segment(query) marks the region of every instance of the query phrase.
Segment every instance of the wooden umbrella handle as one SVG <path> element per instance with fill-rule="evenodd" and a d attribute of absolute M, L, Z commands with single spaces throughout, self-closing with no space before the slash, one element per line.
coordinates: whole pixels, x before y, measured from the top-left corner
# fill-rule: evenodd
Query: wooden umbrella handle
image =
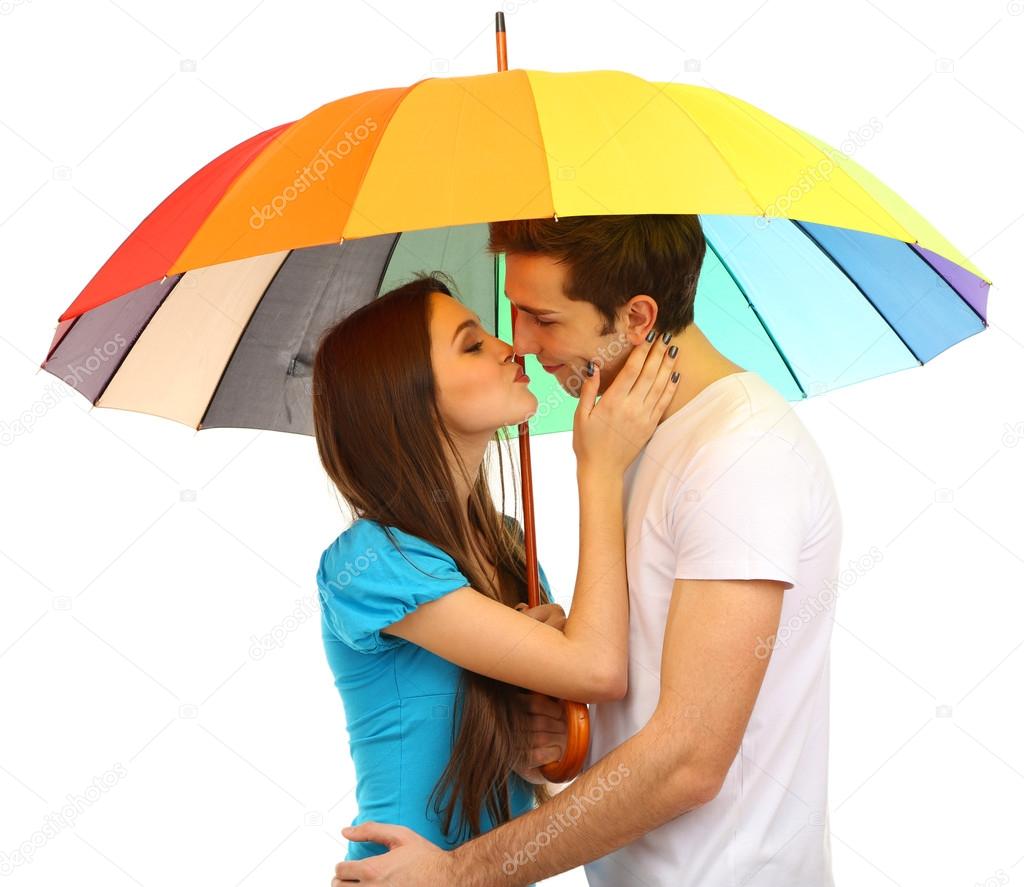
<path fill-rule="evenodd" d="M 560 760 L 543 765 L 539 770 L 547 781 L 558 783 L 565 782 L 575 777 L 582 769 L 589 747 L 589 712 L 586 704 L 562 699 L 567 725 L 567 741 L 566 752 Z M 539 605 L 539 587 L 533 502 L 529 431 L 528 421 L 518 425 L 521 470 L 528 600 L 530 609 Z M 496 12 L 496 42 L 498 71 L 507 71 L 507 56 L 505 22 L 503 12 Z M 525 373 L 525 357 L 515 354 L 515 360 Z M 512 305 L 512 327 L 514 332 L 517 313 Z"/>
<path fill-rule="evenodd" d="M 540 771 L 547 781 L 558 783 L 565 782 L 575 777 L 582 769 L 589 747 L 589 713 L 587 704 L 568 700 L 562 700 L 567 728 L 567 740 L 566 751 L 560 760 L 543 765 Z M 528 421 L 518 425 L 521 471 L 528 601 L 529 608 L 537 607 L 539 603 L 539 581 L 534 514 L 531 455 Z M 515 361 L 525 370 L 525 357 L 516 354 Z M 516 309 L 512 305 L 512 322 L 514 331 L 516 319 Z"/>

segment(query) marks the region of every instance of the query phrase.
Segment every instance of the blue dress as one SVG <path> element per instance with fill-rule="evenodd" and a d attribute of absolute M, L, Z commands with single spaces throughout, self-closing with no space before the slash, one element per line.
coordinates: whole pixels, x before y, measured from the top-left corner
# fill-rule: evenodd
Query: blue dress
<path fill-rule="evenodd" d="M 404 639 L 379 632 L 422 604 L 471 584 L 447 553 L 422 539 L 391 527 L 403 551 L 398 551 L 377 522 L 364 518 L 355 521 L 322 554 L 317 575 L 325 652 L 345 709 L 350 752 L 357 774 L 356 797 L 359 812 L 351 825 L 372 821 L 404 825 L 447 851 L 458 845 L 459 805 L 456 809 L 449 834 L 442 832 L 440 817 L 427 802 L 451 755 L 456 696 L 462 668 Z M 534 807 L 532 792 L 517 776 L 510 779 L 510 808 L 515 817 Z M 387 852 L 386 846 L 373 842 L 350 842 L 345 860 L 359 859 Z M 481 828 L 485 833 L 495 826 L 485 808 L 481 812 Z M 539 581 L 550 594 L 546 576 L 538 564 Z M 519 522 L 507 517 L 520 531 Z"/>

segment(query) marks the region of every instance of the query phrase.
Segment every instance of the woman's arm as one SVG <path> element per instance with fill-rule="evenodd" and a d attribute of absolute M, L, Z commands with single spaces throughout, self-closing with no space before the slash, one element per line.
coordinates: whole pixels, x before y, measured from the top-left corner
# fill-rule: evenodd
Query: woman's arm
<path fill-rule="evenodd" d="M 402 637 L 461 667 L 532 691 L 581 702 L 607 701 L 622 698 L 626 692 L 628 609 L 625 573 L 621 475 L 589 471 L 585 465 L 577 471 L 580 488 L 580 557 L 572 606 L 563 631 L 505 605 L 467 586 L 419 607 L 381 632 Z"/>

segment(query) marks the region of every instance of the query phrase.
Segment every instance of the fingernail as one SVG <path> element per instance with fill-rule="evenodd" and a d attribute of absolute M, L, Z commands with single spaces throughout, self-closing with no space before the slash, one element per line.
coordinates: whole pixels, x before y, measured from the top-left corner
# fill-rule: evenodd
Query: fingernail
<path fill-rule="evenodd" d="M 646 340 L 649 343 L 653 343 L 657 335 L 656 329 L 652 329 L 647 335 Z"/>
<path fill-rule="evenodd" d="M 674 371 L 671 376 L 670 378 L 673 383 L 678 382 L 680 375 L 678 371 Z"/>
<path fill-rule="evenodd" d="M 675 358 L 678 352 L 678 346 L 672 345 L 668 351 L 668 356 L 671 358 Z"/>
<path fill-rule="evenodd" d="M 587 366 L 585 370 L 588 377 L 592 377 L 594 373 L 594 365 L 592 360 L 588 360 Z"/>
<path fill-rule="evenodd" d="M 671 341 L 672 335 L 670 332 L 666 332 L 662 338 L 663 343 L 667 345 Z"/>

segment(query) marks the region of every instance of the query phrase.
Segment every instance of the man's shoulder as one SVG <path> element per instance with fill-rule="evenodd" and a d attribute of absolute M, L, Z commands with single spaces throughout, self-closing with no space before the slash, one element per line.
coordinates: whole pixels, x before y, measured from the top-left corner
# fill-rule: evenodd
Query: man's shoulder
<path fill-rule="evenodd" d="M 776 454 L 791 447 L 809 466 L 824 461 L 814 439 L 790 402 L 757 372 L 745 371 L 721 377 L 710 385 L 697 408 L 673 423 L 671 415 L 658 434 L 662 453 L 670 453 L 678 474 L 685 474 L 689 465 L 719 457 L 727 460 L 745 452 L 750 456 L 759 451 L 766 454 Z M 757 441 L 772 441 L 772 447 L 756 447 Z"/>

